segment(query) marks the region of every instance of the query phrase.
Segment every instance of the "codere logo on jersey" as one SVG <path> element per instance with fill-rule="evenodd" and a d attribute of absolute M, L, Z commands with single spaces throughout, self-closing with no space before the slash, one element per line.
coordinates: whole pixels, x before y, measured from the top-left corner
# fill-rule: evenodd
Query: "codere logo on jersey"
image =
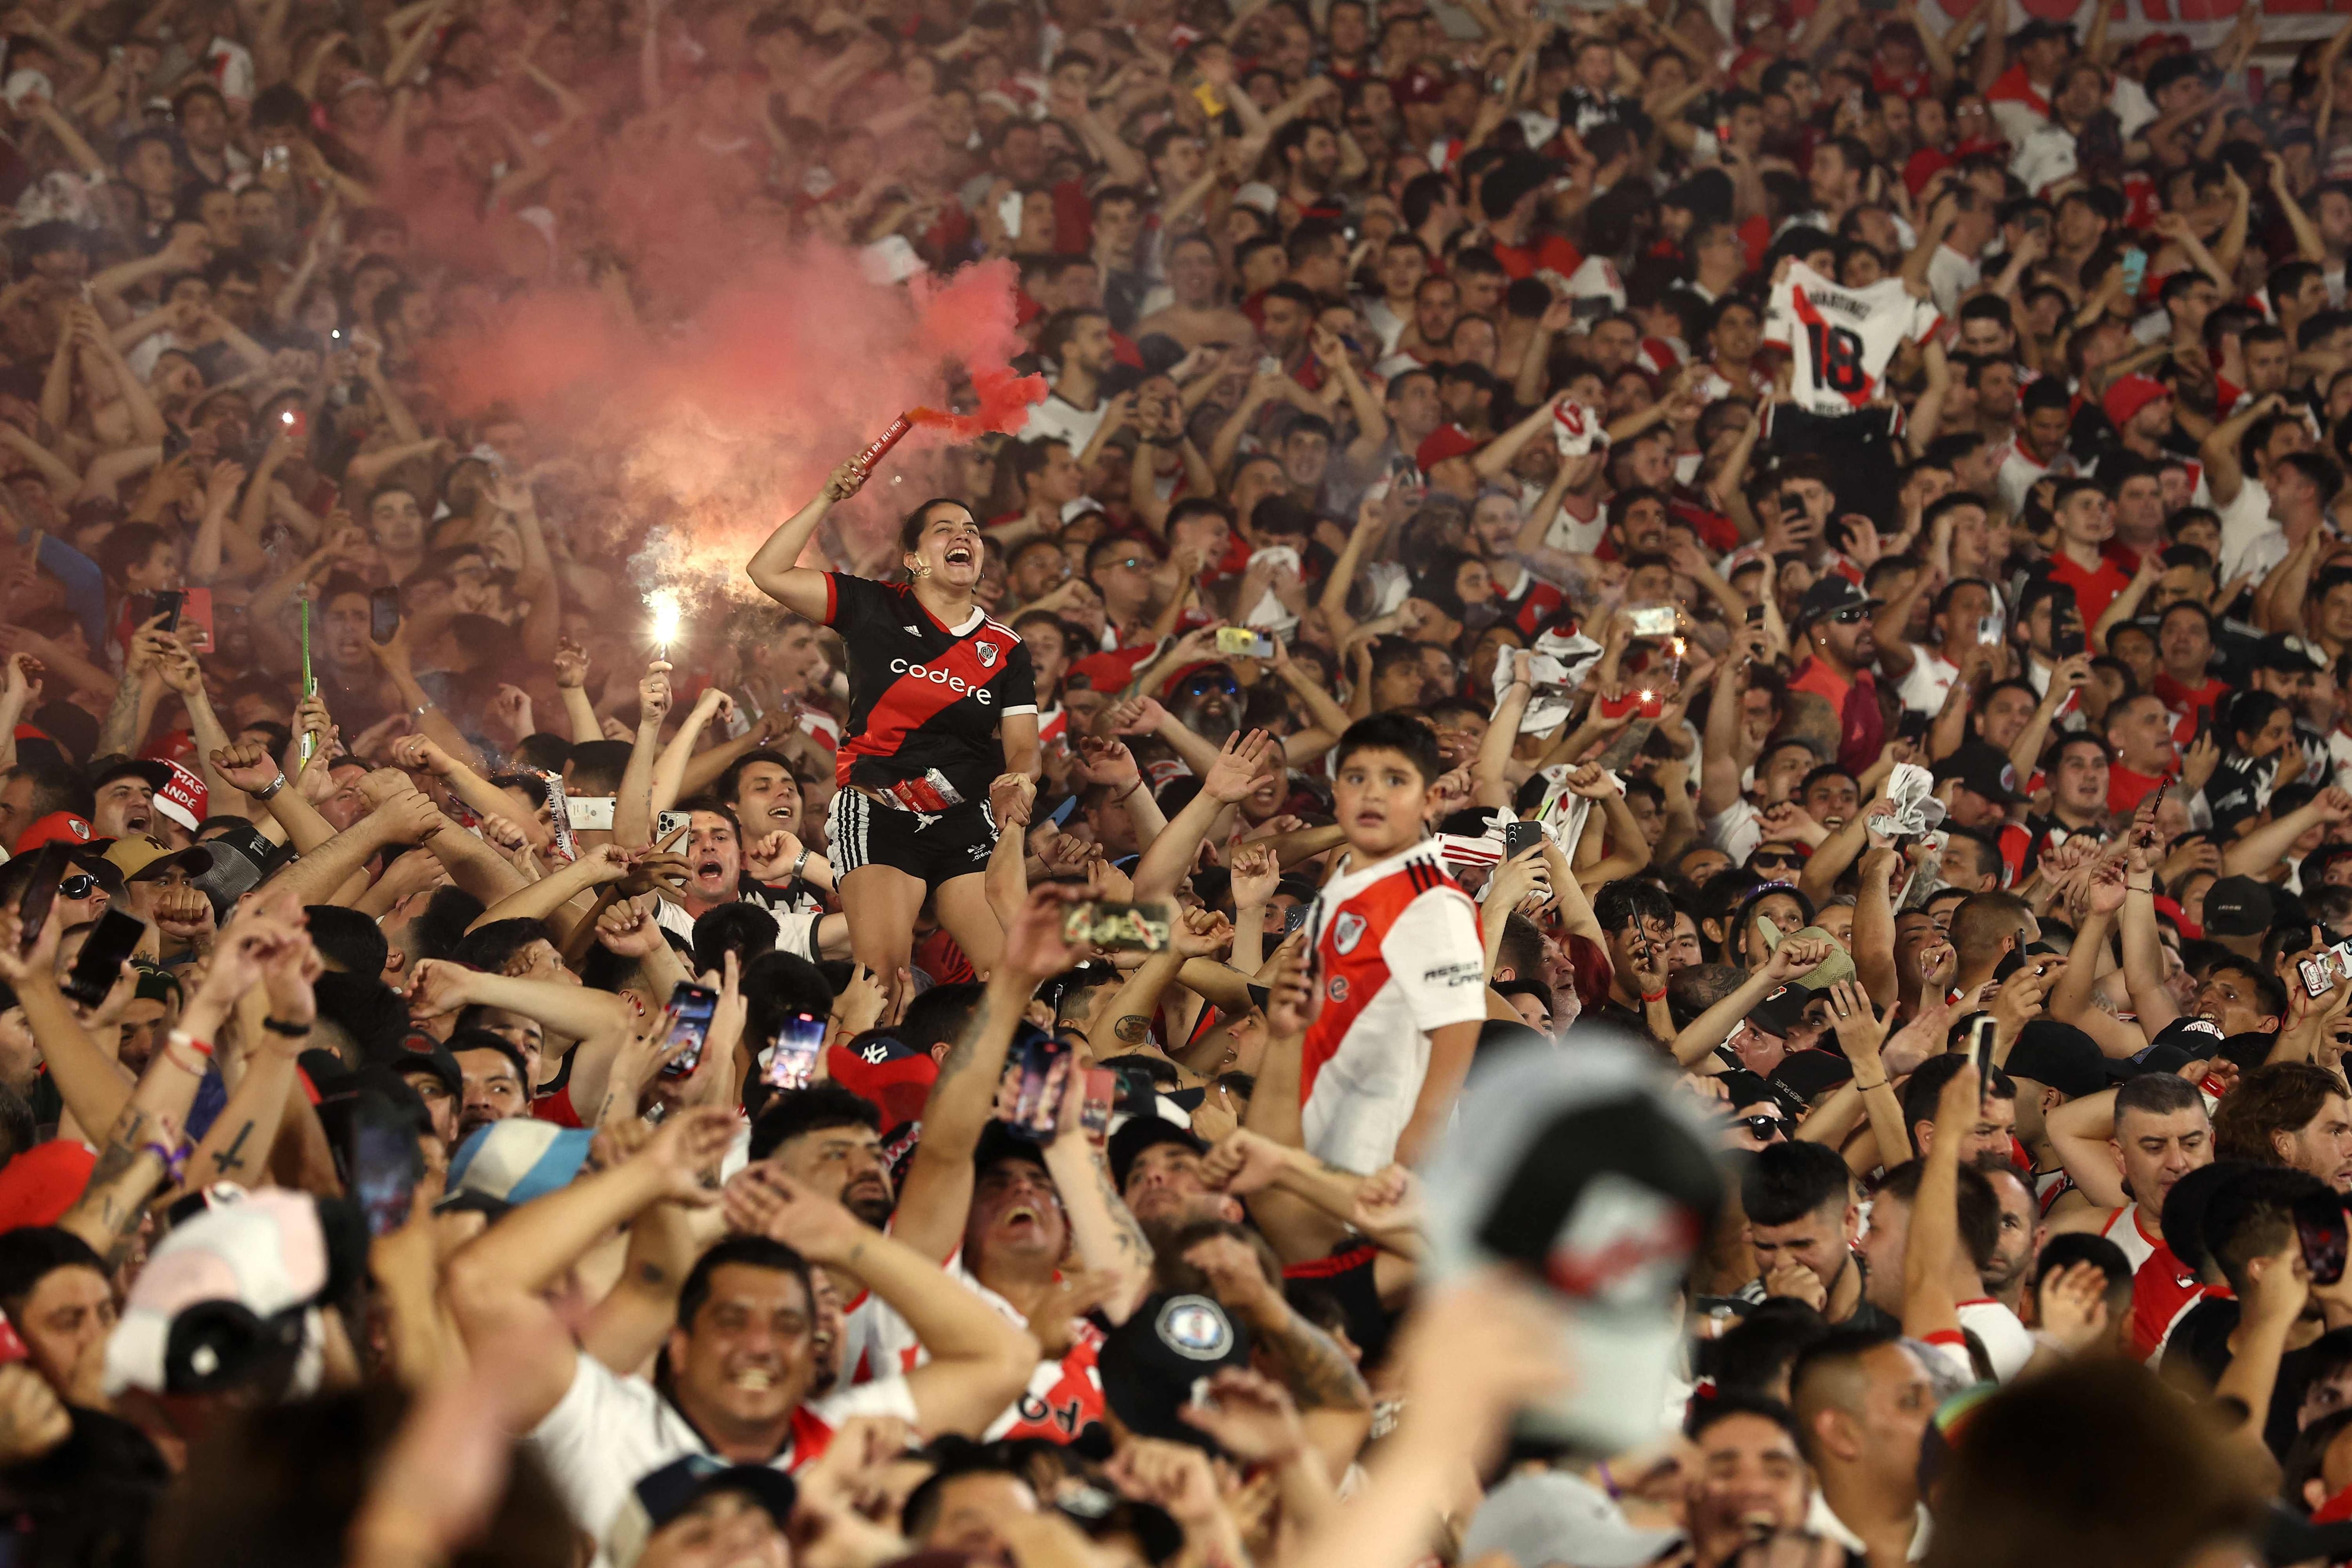
<path fill-rule="evenodd" d="M 901 658 L 891 660 L 890 668 L 895 673 L 901 673 L 945 686 L 960 695 L 967 694 L 973 695 L 984 705 L 992 705 L 992 694 L 984 687 L 976 686 L 941 668 L 915 664 Z"/>

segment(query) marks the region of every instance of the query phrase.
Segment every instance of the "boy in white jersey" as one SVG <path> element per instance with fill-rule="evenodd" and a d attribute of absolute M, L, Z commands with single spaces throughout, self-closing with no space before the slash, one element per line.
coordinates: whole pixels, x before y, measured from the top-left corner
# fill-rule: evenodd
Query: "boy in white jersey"
<path fill-rule="evenodd" d="M 1433 732 L 1417 719 L 1389 712 L 1351 724 L 1338 745 L 1332 779 L 1336 813 L 1349 847 L 1349 868 L 1322 889 L 1308 919 L 1320 1010 L 1306 1031 L 1300 1076 L 1305 1146 L 1331 1163 L 1368 1174 L 1395 1162 L 1414 1163 L 1440 1131 L 1465 1077 L 1486 1010 L 1483 944 L 1475 905 L 1439 864 L 1425 832 L 1437 803 L 1433 785 L 1444 770 Z"/>

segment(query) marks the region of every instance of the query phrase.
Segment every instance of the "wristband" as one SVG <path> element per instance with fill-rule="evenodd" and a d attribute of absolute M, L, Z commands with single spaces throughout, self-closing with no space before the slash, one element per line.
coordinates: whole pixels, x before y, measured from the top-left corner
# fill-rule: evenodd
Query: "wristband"
<path fill-rule="evenodd" d="M 1861 1084 L 1858 1079 L 1853 1080 L 1854 1086 L 1859 1092 L 1870 1092 L 1887 1086 L 1888 1079 L 1882 1079 L 1879 1084 L 1868 1085 Z"/>
<path fill-rule="evenodd" d="M 800 879 L 812 851 L 804 846 L 793 865 L 791 878 L 795 880 Z"/>
<path fill-rule="evenodd" d="M 1667 992 L 1663 988 L 1655 993 L 1643 993 L 1641 998 L 1644 1005 L 1657 1002 L 1665 998 Z"/>
<path fill-rule="evenodd" d="M 261 1026 L 273 1033 L 288 1037 L 306 1037 L 313 1032 L 313 1025 L 310 1023 L 296 1023 L 281 1020 L 272 1016 L 264 1016 Z"/>
<path fill-rule="evenodd" d="M 2135 884 L 2126 882 L 2127 891 L 2140 893 L 2152 894 L 2153 890 L 2152 884 Z"/>
<path fill-rule="evenodd" d="M 269 784 L 251 795 L 249 798 L 256 801 L 266 802 L 285 787 L 287 780 L 282 771 Z"/>
<path fill-rule="evenodd" d="M 418 705 L 409 710 L 409 717 L 420 719 L 434 706 L 428 701 Z"/>
<path fill-rule="evenodd" d="M 215 1055 L 214 1047 L 210 1043 L 197 1039 L 185 1030 L 174 1029 L 167 1035 L 167 1045 L 185 1045 L 205 1058 L 211 1058 Z"/>

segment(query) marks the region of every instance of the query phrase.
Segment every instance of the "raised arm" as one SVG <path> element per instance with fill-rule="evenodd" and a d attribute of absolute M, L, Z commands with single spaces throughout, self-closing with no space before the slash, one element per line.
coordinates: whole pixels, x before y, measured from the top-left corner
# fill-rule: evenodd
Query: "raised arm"
<path fill-rule="evenodd" d="M 853 463 L 845 463 L 831 474 L 819 494 L 784 522 L 759 547 L 746 567 L 754 584 L 793 611 L 813 620 L 823 621 L 830 605 L 824 573 L 797 564 L 834 503 L 855 497 L 866 479 L 866 473 Z"/>

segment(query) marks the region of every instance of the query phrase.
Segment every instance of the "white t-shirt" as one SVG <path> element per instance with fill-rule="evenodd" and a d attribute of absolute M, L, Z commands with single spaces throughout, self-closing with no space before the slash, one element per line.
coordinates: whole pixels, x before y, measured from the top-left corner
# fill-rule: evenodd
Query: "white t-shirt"
<path fill-rule="evenodd" d="M 1937 651 L 1918 645 L 1911 645 L 1916 660 L 1897 689 L 1899 698 L 1907 710 L 1931 716 L 1940 711 L 1959 672 L 1957 666 L 1944 659 Z"/>
<path fill-rule="evenodd" d="M 1855 413 L 1873 402 L 1888 363 L 1903 344 L 1925 341 L 1941 323 L 1936 308 L 1913 297 L 1901 279 L 1886 279 L 1864 289 L 1846 289 L 1798 263 L 1771 289 L 1763 334 L 1768 343 L 1790 349 L 1793 371 L 1790 396 L 1797 405 L 1817 415 L 1835 416 Z"/>
<path fill-rule="evenodd" d="M 1939 245 L 1929 262 L 1927 279 L 1932 298 L 1938 310 L 1948 316 L 1957 311 L 1959 297 L 1980 282 L 1982 275 L 1979 264 L 1944 245 Z"/>
<path fill-rule="evenodd" d="M 1019 438 L 1028 442 L 1058 437 L 1066 443 L 1074 458 L 1082 455 L 1108 413 L 1108 399 L 1099 396 L 1093 410 L 1081 410 L 1056 393 L 1050 393 L 1045 401 L 1031 407 L 1027 422 L 1020 432 Z"/>
<path fill-rule="evenodd" d="M 2263 483 L 2248 473 L 2237 495 L 2226 508 L 2218 509 L 2221 527 L 2221 577 L 2223 584 L 2243 572 L 2243 559 L 2266 529 L 2272 528 L 2270 496 Z"/>
<path fill-rule="evenodd" d="M 602 1545 L 636 1482 L 652 1470 L 689 1455 L 711 1453 L 708 1444 L 670 1401 L 642 1378 L 622 1377 L 583 1352 L 577 1354 L 574 1378 L 561 1401 L 526 1437 L 546 1467 L 575 1522 Z M 891 1376 L 845 1389 L 796 1410 L 787 1444 L 767 1463 L 789 1473 L 819 1457 L 835 1428 L 856 1415 L 896 1416 L 914 1425 L 919 1415 L 904 1376 Z"/>

